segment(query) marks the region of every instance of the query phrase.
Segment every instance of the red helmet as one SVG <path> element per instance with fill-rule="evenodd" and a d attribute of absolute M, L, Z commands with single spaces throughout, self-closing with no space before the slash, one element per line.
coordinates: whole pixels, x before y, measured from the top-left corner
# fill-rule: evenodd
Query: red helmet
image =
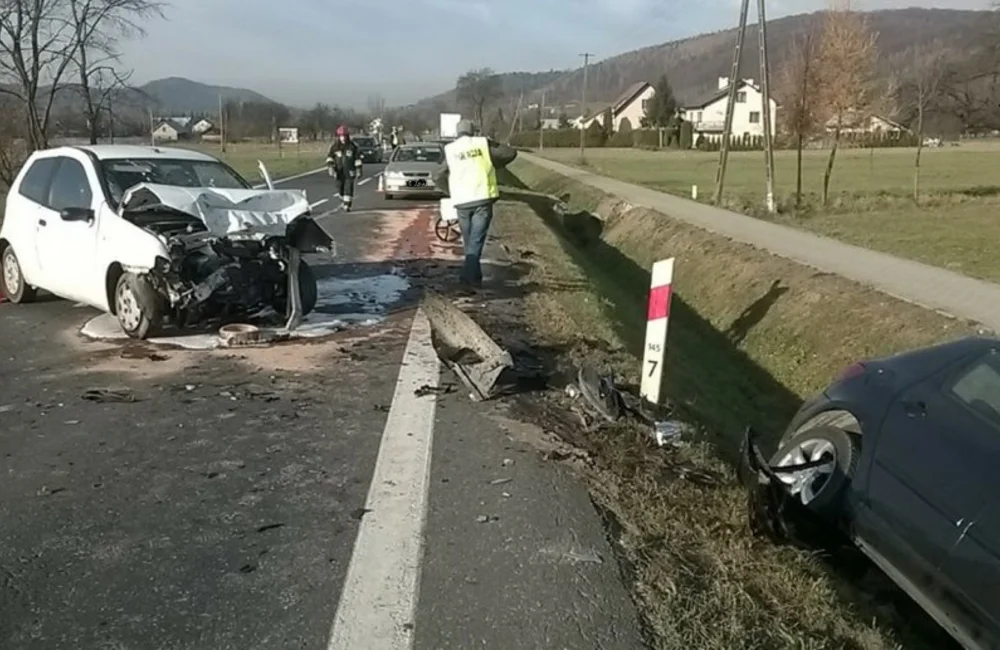
<path fill-rule="evenodd" d="M 349 134 L 348 128 L 344 125 L 341 125 L 337 128 L 336 133 L 337 137 L 341 136 L 348 136 Z"/>

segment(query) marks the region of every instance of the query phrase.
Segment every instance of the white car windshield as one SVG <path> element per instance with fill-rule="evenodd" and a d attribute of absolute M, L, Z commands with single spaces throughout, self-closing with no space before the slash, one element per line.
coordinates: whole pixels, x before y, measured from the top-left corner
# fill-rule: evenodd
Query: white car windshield
<path fill-rule="evenodd" d="M 395 162 L 427 162 L 438 163 L 442 161 L 442 157 L 443 152 L 441 148 L 437 147 L 418 148 L 418 147 L 399 148 L 393 160 Z"/>
<path fill-rule="evenodd" d="M 117 206 L 128 189 L 142 183 L 158 184 L 185 187 L 207 187 L 225 189 L 249 189 L 250 185 L 230 168 L 218 162 L 176 159 L 111 159 L 102 161 L 101 165 L 113 203 Z"/>

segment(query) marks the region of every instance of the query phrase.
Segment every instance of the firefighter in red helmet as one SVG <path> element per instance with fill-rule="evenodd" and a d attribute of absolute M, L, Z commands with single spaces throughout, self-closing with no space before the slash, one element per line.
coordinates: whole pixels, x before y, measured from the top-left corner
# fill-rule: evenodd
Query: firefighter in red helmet
<path fill-rule="evenodd" d="M 337 139 L 331 147 L 326 160 L 331 175 L 336 177 L 338 184 L 339 195 L 342 199 L 345 211 L 351 210 L 355 185 L 362 175 L 363 170 L 360 150 L 350 137 L 349 130 L 345 125 L 341 125 L 336 130 Z"/>

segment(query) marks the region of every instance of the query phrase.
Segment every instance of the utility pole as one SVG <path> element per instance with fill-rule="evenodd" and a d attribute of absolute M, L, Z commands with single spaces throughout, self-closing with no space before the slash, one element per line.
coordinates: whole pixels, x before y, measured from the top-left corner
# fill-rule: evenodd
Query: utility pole
<path fill-rule="evenodd" d="M 542 91 L 541 100 L 539 111 L 539 150 L 544 151 L 544 127 L 545 95 L 545 91 Z"/>
<path fill-rule="evenodd" d="M 153 110 L 150 105 L 148 108 L 149 129 L 150 145 L 155 147 L 155 126 L 154 121 Z"/>
<path fill-rule="evenodd" d="M 580 152 L 581 162 L 584 158 L 585 154 L 586 128 L 585 121 L 587 101 L 587 91 L 589 64 L 589 60 L 595 54 L 589 53 L 584 53 L 579 55 L 584 58 L 582 93 L 581 99 L 580 136 Z"/>
<path fill-rule="evenodd" d="M 221 151 L 224 155 L 226 152 L 226 127 L 224 115 L 222 94 L 220 92 L 218 99 L 219 109 L 218 107 L 219 115 L 219 125 L 221 145 Z"/>
<path fill-rule="evenodd" d="M 737 94 L 738 79 L 743 45 L 744 44 L 750 0 L 743 0 L 742 5 L 733 62 L 729 79 L 728 96 L 724 127 L 720 149 L 720 154 L 716 177 L 716 190 L 714 200 L 715 204 L 721 204 L 732 129 L 732 124 Z"/>
<path fill-rule="evenodd" d="M 766 207 L 769 213 L 774 213 L 776 209 L 774 194 L 774 157 L 772 135 L 772 117 L 770 104 L 771 98 L 769 86 L 769 72 L 767 50 L 765 0 L 757 0 L 758 12 L 759 56 L 761 75 L 762 108 L 761 117 L 763 121 L 766 177 Z"/>

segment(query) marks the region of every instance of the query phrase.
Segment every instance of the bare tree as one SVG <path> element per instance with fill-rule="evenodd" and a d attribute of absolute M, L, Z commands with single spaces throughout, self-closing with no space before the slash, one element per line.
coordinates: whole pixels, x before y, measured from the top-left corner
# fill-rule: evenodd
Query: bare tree
<path fill-rule="evenodd" d="M 72 58 L 76 71 L 91 143 L 96 145 L 102 113 L 106 111 L 113 92 L 118 88 L 125 87 L 130 73 L 121 73 L 120 68 L 121 51 L 118 46 L 119 38 L 142 37 L 146 32 L 141 22 L 153 18 L 163 18 L 164 3 L 153 0 L 68 0 L 72 29 Z"/>
<path fill-rule="evenodd" d="M 946 71 L 946 53 L 940 43 L 932 44 L 915 49 L 911 76 L 899 88 L 900 103 L 904 105 L 910 110 L 913 117 L 914 131 L 917 141 L 917 148 L 914 160 L 913 185 L 913 201 L 920 201 L 920 185 L 921 159 L 928 113 L 937 108 L 943 94 Z"/>
<path fill-rule="evenodd" d="M 784 100 L 783 120 L 786 131 L 795 139 L 797 154 L 796 197 L 796 207 L 801 207 L 802 195 L 802 173 L 803 151 L 805 141 L 814 134 L 820 123 L 820 111 L 816 101 L 819 85 L 817 65 L 817 44 L 815 36 L 812 31 L 807 31 L 795 44 L 779 76 L 779 94 Z"/>
<path fill-rule="evenodd" d="M 831 0 L 831 5 L 823 20 L 819 46 L 819 89 L 820 105 L 826 108 L 826 124 L 833 124 L 833 142 L 824 175 L 823 192 L 823 206 L 828 205 L 830 182 L 843 129 L 852 125 L 859 125 L 869 122 L 876 98 L 877 35 L 872 32 L 865 18 L 851 8 L 851 0 Z"/>
<path fill-rule="evenodd" d="M 471 109 L 477 122 L 481 128 L 486 128 L 484 121 L 485 110 L 488 105 L 502 98 L 503 94 L 503 86 L 501 78 L 489 67 L 470 71 L 458 78 L 456 85 L 456 92 L 459 103 L 466 105 Z"/>
<path fill-rule="evenodd" d="M 27 141 L 32 150 L 48 147 L 48 127 L 55 95 L 63 88 L 64 77 L 70 64 L 76 45 L 72 35 L 72 24 L 67 18 L 65 0 L 1 0 L 0 5 L 0 93 L 16 99 L 25 116 Z"/>

